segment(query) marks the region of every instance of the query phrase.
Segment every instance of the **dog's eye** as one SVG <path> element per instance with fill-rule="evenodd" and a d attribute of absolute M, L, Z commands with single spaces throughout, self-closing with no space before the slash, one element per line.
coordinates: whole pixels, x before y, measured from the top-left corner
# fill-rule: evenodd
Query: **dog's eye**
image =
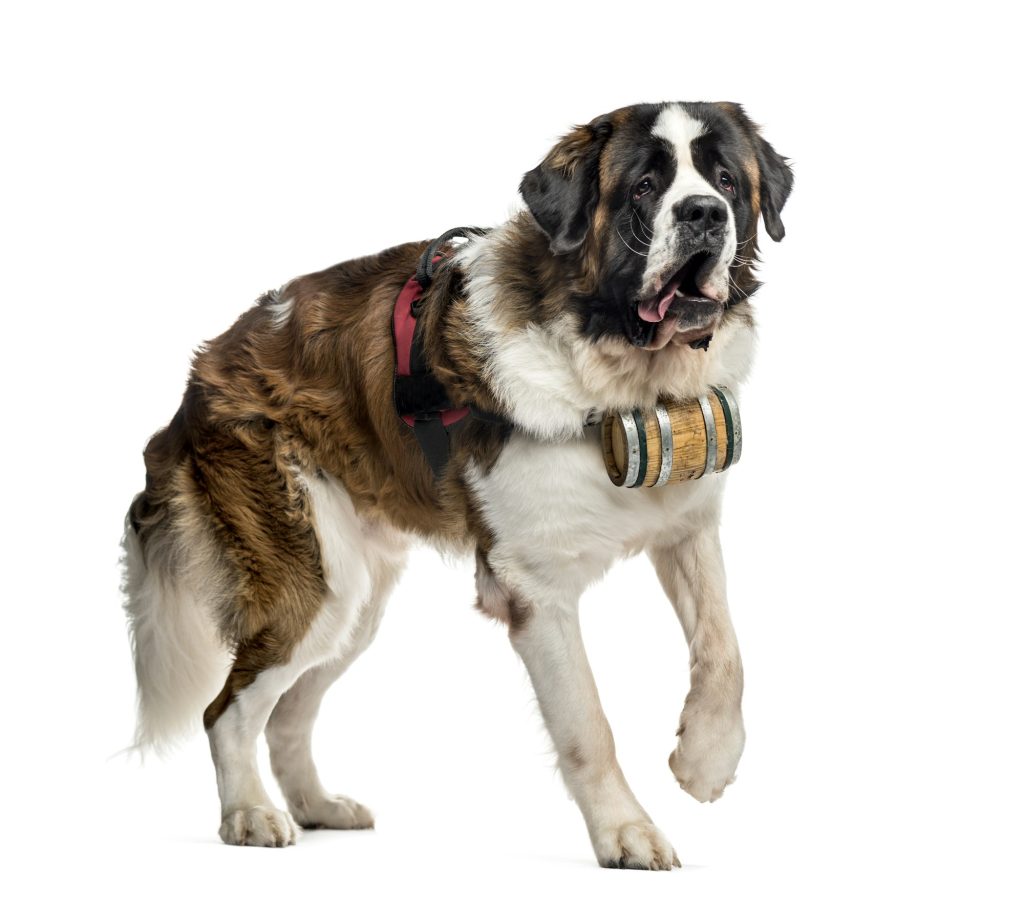
<path fill-rule="evenodd" d="M 725 190 L 731 193 L 735 194 L 735 183 L 731 175 L 726 171 L 722 170 L 719 179 L 720 186 Z"/>
<path fill-rule="evenodd" d="M 633 196 L 633 200 L 638 200 L 652 190 L 653 186 L 651 179 L 645 177 L 638 183 L 634 189 Z"/>

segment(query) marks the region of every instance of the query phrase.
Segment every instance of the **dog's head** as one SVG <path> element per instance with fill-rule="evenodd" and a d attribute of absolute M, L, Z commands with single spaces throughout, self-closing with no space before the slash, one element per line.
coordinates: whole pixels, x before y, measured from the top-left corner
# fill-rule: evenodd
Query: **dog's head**
<path fill-rule="evenodd" d="M 728 103 L 671 103 L 626 107 L 575 129 L 555 146 L 540 165 L 523 176 L 521 192 L 532 215 L 549 240 L 550 252 L 575 270 L 581 290 L 576 298 L 583 332 L 593 338 L 620 336 L 635 346 L 649 350 L 705 346 L 729 308 L 744 302 L 758 286 L 752 268 L 756 261 L 758 216 L 772 239 L 780 242 L 785 232 L 780 214 L 792 187 L 792 175 L 786 161 L 762 137 L 739 105 Z"/>

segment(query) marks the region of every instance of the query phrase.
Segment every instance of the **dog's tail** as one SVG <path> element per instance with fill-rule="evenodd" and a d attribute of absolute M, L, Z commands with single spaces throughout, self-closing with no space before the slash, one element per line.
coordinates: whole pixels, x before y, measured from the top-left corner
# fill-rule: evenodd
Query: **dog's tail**
<path fill-rule="evenodd" d="M 122 559 L 124 606 L 128 619 L 138 688 L 138 716 L 133 750 L 165 752 L 200 725 L 203 711 L 224 685 L 230 662 L 229 652 L 219 636 L 211 614 L 210 593 L 216 590 L 216 578 L 204 580 L 186 554 L 173 550 L 173 538 L 162 529 L 141 539 L 129 513 L 122 543 Z"/>

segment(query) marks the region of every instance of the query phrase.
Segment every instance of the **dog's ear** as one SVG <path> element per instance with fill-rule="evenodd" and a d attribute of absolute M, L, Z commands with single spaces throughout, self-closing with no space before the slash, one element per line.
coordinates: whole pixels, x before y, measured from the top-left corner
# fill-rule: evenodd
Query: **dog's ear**
<path fill-rule="evenodd" d="M 755 138 L 755 151 L 760 172 L 760 196 L 761 212 L 767 233 L 776 242 L 781 241 L 785 235 L 785 228 L 780 215 L 793 187 L 793 175 L 787 159 L 778 154 L 770 144 L 757 134 Z"/>
<path fill-rule="evenodd" d="M 563 254 L 578 249 L 586 238 L 599 197 L 599 163 L 601 152 L 612 130 L 611 121 L 604 116 L 586 125 L 577 127 L 556 144 L 541 164 L 524 175 L 519 189 L 535 220 L 548 237 L 552 254 Z"/>
<path fill-rule="evenodd" d="M 793 175 L 787 159 L 778 154 L 771 145 L 760 136 L 758 127 L 749 117 L 741 104 L 730 102 L 719 102 L 714 104 L 742 129 L 753 146 L 759 172 L 760 194 L 760 209 L 768 235 L 778 243 L 785 235 L 785 229 L 780 214 L 792 189 Z"/>

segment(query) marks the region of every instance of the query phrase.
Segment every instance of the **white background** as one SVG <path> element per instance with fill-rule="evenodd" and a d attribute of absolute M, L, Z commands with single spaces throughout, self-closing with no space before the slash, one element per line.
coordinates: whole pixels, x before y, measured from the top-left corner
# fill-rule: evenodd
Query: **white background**
<path fill-rule="evenodd" d="M 818 898 L 1019 897 L 1022 799 L 1020 516 L 1021 229 L 1018 28 L 993 4 L 695 4 L 384 5 L 5 4 L 0 23 L 4 566 L 3 657 L 4 895 L 135 897 L 556 897 Z M 116 582 L 122 514 L 143 481 L 141 447 L 175 412 L 194 346 L 224 330 L 257 295 L 297 274 L 460 224 L 495 225 L 515 206 L 518 180 L 569 126 L 624 104 L 667 99 L 741 100 L 797 172 L 782 245 L 765 240 L 759 362 L 744 397 L 745 453 L 728 490 L 723 530 L 733 611 L 746 662 L 748 743 L 737 782 L 715 806 L 700 806 L 677 788 L 666 763 L 686 686 L 687 658 L 680 630 L 645 560 L 628 561 L 585 598 L 583 625 L 627 778 L 686 863 L 672 874 L 599 871 L 581 820 L 559 780 L 525 675 L 500 629 L 473 612 L 470 566 L 417 553 L 374 646 L 327 698 L 316 741 L 325 783 L 365 802 L 378 814 L 375 832 L 307 834 L 289 851 L 222 847 L 213 773 L 201 735 L 168 760 L 139 765 L 112 756 L 132 735 L 133 678 Z"/>

